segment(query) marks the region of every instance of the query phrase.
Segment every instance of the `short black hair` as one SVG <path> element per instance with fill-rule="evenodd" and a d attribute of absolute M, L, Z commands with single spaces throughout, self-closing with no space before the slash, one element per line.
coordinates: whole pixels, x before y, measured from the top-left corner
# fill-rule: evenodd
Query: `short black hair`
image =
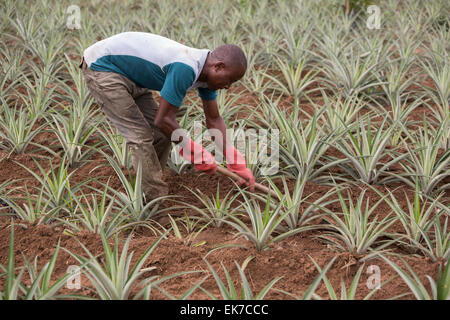
<path fill-rule="evenodd" d="M 247 70 L 247 60 L 245 55 L 243 51 L 239 46 L 231 44 L 226 44 L 218 47 L 212 52 L 215 57 L 223 61 L 228 66 L 239 69 L 243 68 L 243 70 Z"/>

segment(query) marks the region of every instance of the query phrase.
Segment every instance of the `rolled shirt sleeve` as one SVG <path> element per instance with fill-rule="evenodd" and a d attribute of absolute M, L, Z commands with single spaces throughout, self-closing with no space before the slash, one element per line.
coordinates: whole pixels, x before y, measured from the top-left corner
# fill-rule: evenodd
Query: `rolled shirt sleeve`
<path fill-rule="evenodd" d="M 209 89 L 210 88 L 198 88 L 198 93 L 199 97 L 203 100 L 215 100 L 217 97 L 217 91 Z"/>

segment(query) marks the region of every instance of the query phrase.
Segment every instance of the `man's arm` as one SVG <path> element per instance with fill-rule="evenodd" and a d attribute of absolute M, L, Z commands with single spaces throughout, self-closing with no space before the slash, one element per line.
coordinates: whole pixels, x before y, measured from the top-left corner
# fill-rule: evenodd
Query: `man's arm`
<path fill-rule="evenodd" d="M 168 138 L 171 138 L 173 131 L 181 128 L 176 118 L 176 114 L 178 110 L 178 108 L 172 105 L 166 100 L 162 96 L 160 100 L 160 105 L 154 121 L 155 126 L 159 128 Z M 223 141 L 214 141 L 221 147 L 226 146 L 226 125 L 219 113 L 217 104 L 216 100 L 203 100 L 203 106 L 205 114 L 206 120 L 206 124 L 208 129 L 217 129 L 222 133 Z M 174 141 L 176 143 L 180 141 Z"/>
<path fill-rule="evenodd" d="M 203 100 L 203 106 L 206 119 L 206 124 L 208 129 L 215 129 L 219 130 L 221 134 L 219 139 L 215 139 L 214 135 L 212 135 L 213 139 L 216 144 L 222 151 L 225 156 L 228 168 L 244 179 L 240 180 L 237 184 L 250 186 L 250 190 L 254 192 L 254 187 L 255 179 L 250 169 L 246 167 L 245 159 L 241 153 L 235 149 L 233 145 L 227 141 L 226 129 L 226 125 L 222 117 L 220 116 L 216 100 Z M 244 181 L 245 178 L 248 182 Z"/>
<path fill-rule="evenodd" d="M 201 171 L 209 174 L 213 174 L 217 168 L 213 155 L 206 150 L 199 144 L 195 143 L 185 132 L 184 130 L 178 130 L 177 134 L 173 135 L 174 131 L 181 128 L 176 118 L 176 114 L 179 108 L 171 104 L 161 96 L 160 105 L 153 124 L 160 129 L 170 140 L 178 144 L 179 142 L 182 147 L 180 151 L 181 156 L 192 163 L 197 171 Z M 176 139 L 178 140 L 171 140 Z"/>
<path fill-rule="evenodd" d="M 213 135 L 213 139 L 217 146 L 222 150 L 223 154 L 225 154 L 226 142 L 227 142 L 226 129 L 226 125 L 223 119 L 220 115 L 218 110 L 218 106 L 216 100 L 202 100 L 206 121 L 206 125 L 208 129 L 216 129 L 220 131 L 222 139 L 216 140 Z"/>
<path fill-rule="evenodd" d="M 179 108 L 171 104 L 166 100 L 162 96 L 160 99 L 160 104 L 159 108 L 155 117 L 154 123 L 156 127 L 160 129 L 170 140 L 174 131 L 181 128 L 176 118 L 176 114 Z M 176 143 L 181 142 L 181 138 L 179 141 L 172 141 Z"/>

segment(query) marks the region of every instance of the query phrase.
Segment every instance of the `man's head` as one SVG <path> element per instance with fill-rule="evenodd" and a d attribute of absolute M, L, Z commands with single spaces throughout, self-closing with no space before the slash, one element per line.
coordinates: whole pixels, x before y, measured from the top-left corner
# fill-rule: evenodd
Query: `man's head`
<path fill-rule="evenodd" d="M 246 71 L 247 67 L 247 61 L 244 52 L 236 45 L 227 44 L 218 47 L 209 54 L 202 72 L 200 81 L 204 81 L 208 83 L 208 88 L 212 90 L 225 89 L 229 88 L 231 84 L 242 78 Z"/>

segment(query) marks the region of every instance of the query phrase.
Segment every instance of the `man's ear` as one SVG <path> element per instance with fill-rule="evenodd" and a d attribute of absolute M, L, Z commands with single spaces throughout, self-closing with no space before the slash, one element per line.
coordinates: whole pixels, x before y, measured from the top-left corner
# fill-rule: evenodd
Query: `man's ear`
<path fill-rule="evenodd" d="M 215 70 L 216 72 L 221 70 L 224 69 L 225 69 L 225 65 L 224 62 L 220 61 L 219 61 L 217 62 L 216 62 L 215 66 Z"/>

